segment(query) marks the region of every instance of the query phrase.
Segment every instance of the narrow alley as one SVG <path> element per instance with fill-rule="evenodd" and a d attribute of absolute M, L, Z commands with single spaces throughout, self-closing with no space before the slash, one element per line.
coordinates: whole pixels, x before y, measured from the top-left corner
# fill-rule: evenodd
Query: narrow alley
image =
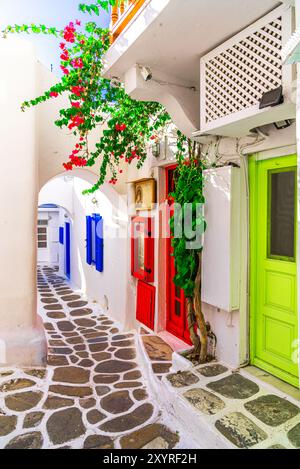
<path fill-rule="evenodd" d="M 130 333 L 122 334 L 116 324 L 104 314 L 99 313 L 98 308 L 73 292 L 67 283 L 57 275 L 55 268 L 45 266 L 38 269 L 38 288 L 40 296 L 40 314 L 44 322 L 48 345 L 48 362 L 45 368 L 30 369 L 2 368 L 0 375 L 0 448 L 18 449 L 63 448 L 111 449 L 116 448 L 132 449 L 139 448 L 173 448 L 179 444 L 179 435 L 165 426 L 163 416 L 148 391 L 139 365 L 136 361 L 136 353 L 134 335 Z"/>

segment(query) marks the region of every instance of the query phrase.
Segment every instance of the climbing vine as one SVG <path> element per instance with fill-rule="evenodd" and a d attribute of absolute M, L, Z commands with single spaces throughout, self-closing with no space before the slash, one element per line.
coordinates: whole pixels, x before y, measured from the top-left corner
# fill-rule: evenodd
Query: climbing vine
<path fill-rule="evenodd" d="M 123 85 L 107 79 L 103 77 L 103 58 L 110 45 L 110 34 L 108 29 L 101 28 L 94 22 L 88 22 L 83 26 L 80 21 L 70 22 L 62 31 L 42 24 L 34 25 L 10 25 L 3 32 L 5 37 L 10 33 L 28 33 L 49 35 L 62 39 L 59 46 L 60 64 L 62 72 L 62 79 L 42 95 L 26 101 L 22 105 L 23 112 L 30 107 L 35 106 L 50 99 L 55 99 L 62 95 L 68 95 L 68 107 L 61 109 L 58 118 L 54 123 L 61 128 L 65 128 L 77 138 L 75 146 L 71 151 L 67 160 L 63 166 L 69 172 L 75 167 L 92 167 L 96 162 L 100 162 L 99 177 L 97 183 L 87 192 L 94 192 L 103 184 L 109 171 L 111 176 L 110 183 L 115 185 L 122 170 L 120 166 L 121 160 L 130 165 L 134 160 L 140 169 L 146 158 L 149 141 L 157 139 L 158 134 L 170 120 L 169 115 L 160 104 L 152 102 L 142 102 L 131 99 L 125 92 Z M 99 15 L 101 8 L 108 10 L 117 0 L 96 0 L 91 4 L 80 4 L 79 9 L 83 12 Z M 92 151 L 89 146 L 89 134 L 95 129 L 99 129 L 97 141 Z"/>
<path fill-rule="evenodd" d="M 175 203 L 175 212 L 170 221 L 170 226 L 172 237 L 173 256 L 175 260 L 176 274 L 173 282 L 185 292 L 186 301 L 187 321 L 191 339 L 194 346 L 193 357 L 204 363 L 207 358 L 207 327 L 201 305 L 201 288 L 202 254 L 203 247 L 202 238 L 206 228 L 203 212 L 205 200 L 203 193 L 204 183 L 203 171 L 207 166 L 207 162 L 201 151 L 201 144 L 192 141 L 178 131 L 177 150 L 178 165 L 174 175 L 174 190 L 169 196 Z"/>

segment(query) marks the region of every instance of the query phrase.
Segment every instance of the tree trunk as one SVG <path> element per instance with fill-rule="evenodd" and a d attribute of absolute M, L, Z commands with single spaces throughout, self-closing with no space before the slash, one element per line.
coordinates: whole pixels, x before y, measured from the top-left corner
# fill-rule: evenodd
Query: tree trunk
<path fill-rule="evenodd" d="M 196 334 L 195 329 L 196 321 L 194 311 L 192 298 L 187 297 L 189 298 L 186 298 L 187 312 L 187 318 L 189 331 L 190 335 L 194 348 L 192 355 L 193 358 L 198 358 L 200 355 L 200 346 L 201 348 L 200 340 L 199 336 Z"/>
<path fill-rule="evenodd" d="M 198 262 L 199 262 L 197 275 L 195 280 L 194 299 L 194 313 L 196 317 L 197 323 L 199 329 L 201 346 L 200 353 L 200 363 L 205 363 L 207 359 L 207 354 L 208 338 L 207 333 L 206 322 L 202 311 L 201 298 L 201 285 L 202 263 L 202 252 L 198 252 Z"/>

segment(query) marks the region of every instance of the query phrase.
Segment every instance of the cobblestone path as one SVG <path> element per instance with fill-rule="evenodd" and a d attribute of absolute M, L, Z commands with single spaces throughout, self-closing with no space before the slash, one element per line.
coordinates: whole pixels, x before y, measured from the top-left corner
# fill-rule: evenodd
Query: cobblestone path
<path fill-rule="evenodd" d="M 179 436 L 165 425 L 159 409 L 149 394 L 139 366 L 137 362 L 134 335 L 130 333 L 121 334 L 115 323 L 100 311 L 98 305 L 87 301 L 69 287 L 65 280 L 61 279 L 54 268 L 44 267 L 38 269 L 38 288 L 41 302 L 40 313 L 44 322 L 48 344 L 48 358 L 46 368 L 30 369 L 0 368 L 0 448 L 94 448 L 101 449 L 124 448 L 172 448 L 179 444 Z"/>

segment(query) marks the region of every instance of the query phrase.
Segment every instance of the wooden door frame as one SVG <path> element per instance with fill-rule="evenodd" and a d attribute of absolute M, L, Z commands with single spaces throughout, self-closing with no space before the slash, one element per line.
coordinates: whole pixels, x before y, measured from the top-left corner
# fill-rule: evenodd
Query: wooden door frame
<path fill-rule="evenodd" d="M 171 240 L 170 235 L 166 241 L 166 282 L 165 286 L 166 290 L 166 327 L 167 331 L 172 333 L 172 326 L 170 329 L 170 318 L 171 310 L 170 312 L 171 295 L 171 291 L 169 275 L 170 274 L 171 266 L 170 252 L 171 246 Z M 175 169 L 179 165 L 173 164 L 165 168 L 166 182 L 166 193 L 165 195 L 167 200 L 168 195 L 170 191 L 169 182 L 169 173 Z"/>
<path fill-rule="evenodd" d="M 249 170 L 249 207 L 250 211 L 249 224 L 250 242 L 249 273 L 250 271 L 249 280 L 250 289 L 249 294 L 249 310 L 250 314 L 249 321 L 249 328 L 250 364 L 260 367 L 259 364 L 259 359 L 256 359 L 255 355 L 256 349 L 256 317 L 257 291 L 256 284 L 257 278 L 256 269 L 252 267 L 257 265 L 257 243 L 256 228 L 258 193 L 258 163 L 266 160 L 257 160 L 257 154 L 249 156 L 249 162 L 248 166 Z M 299 378 L 294 379 L 290 374 L 270 364 L 263 362 L 263 368 L 265 371 L 294 386 L 299 387 Z M 272 157 L 265 159 L 268 160 L 282 158 L 286 158 L 287 162 L 298 156 L 294 154 L 284 156 Z M 296 238 L 295 243 L 297 248 L 298 233 L 296 230 Z M 297 202 L 296 204 L 295 210 L 297 215 Z M 296 215 L 296 228 L 298 224 Z M 297 253 L 295 263 L 297 264 Z M 299 363 L 298 365 L 298 373 L 299 371 Z M 298 322 L 299 320 L 299 313 L 298 315 Z M 298 333 L 298 340 L 299 338 L 299 331 Z"/>

